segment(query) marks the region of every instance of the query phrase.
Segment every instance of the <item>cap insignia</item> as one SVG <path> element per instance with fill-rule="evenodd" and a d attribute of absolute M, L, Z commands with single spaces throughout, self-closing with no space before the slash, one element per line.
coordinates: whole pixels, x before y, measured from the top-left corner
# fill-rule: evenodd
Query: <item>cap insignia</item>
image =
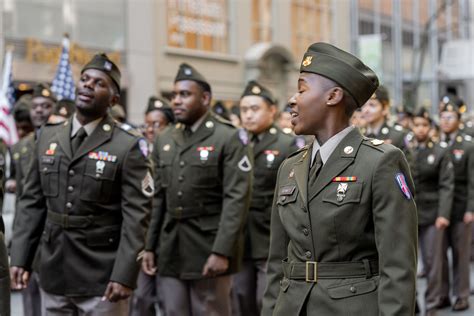
<path fill-rule="evenodd" d="M 303 66 L 306 67 L 310 65 L 311 65 L 313 57 L 314 56 L 306 56 L 306 57 L 302 63 Z"/>
<path fill-rule="evenodd" d="M 252 91 L 253 94 L 259 94 L 261 93 L 261 89 L 257 86 L 254 86 L 251 91 Z"/>

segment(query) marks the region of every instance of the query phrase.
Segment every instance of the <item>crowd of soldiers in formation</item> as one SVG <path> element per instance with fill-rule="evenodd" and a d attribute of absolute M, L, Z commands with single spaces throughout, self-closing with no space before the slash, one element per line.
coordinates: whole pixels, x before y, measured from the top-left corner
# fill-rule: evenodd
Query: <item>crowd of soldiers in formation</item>
<path fill-rule="evenodd" d="M 248 82 L 239 103 L 230 109 L 218 102 L 211 106 L 211 86 L 191 65 L 181 64 L 171 99 L 150 96 L 142 125 L 137 126 L 127 121 L 124 109 L 108 99 L 106 119 L 96 123 L 81 144 L 74 148 L 76 111 L 83 111 L 90 99 L 99 99 L 86 91 L 90 80 L 92 88 L 103 79 L 97 71 L 109 76 L 109 86 L 120 80 L 107 58 L 103 67 L 100 59 L 82 71 L 77 102 L 57 100 L 47 84 L 38 84 L 30 94 L 22 95 L 13 110 L 20 141 L 11 148 L 2 145 L 2 164 L 8 152 L 12 159 L 10 177 L 4 181 L 4 190 L 17 196 L 17 212 L 22 214 L 22 208 L 44 207 L 43 218 L 34 218 L 29 214 L 14 220 L 13 250 L 17 239 L 33 243 L 35 247 L 23 246 L 12 262 L 13 269 L 12 278 L 12 287 L 22 291 L 25 315 L 66 315 L 70 304 L 84 313 L 89 310 L 101 315 L 260 315 L 265 287 L 270 236 L 270 219 L 278 168 L 285 158 L 308 147 L 314 140 L 313 136 L 294 135 L 292 103 L 280 111 L 271 92 L 257 81 Z M 387 89 L 380 85 L 367 102 L 353 113 L 351 123 L 365 137 L 398 147 L 405 155 L 415 186 L 418 220 L 419 256 L 422 262 L 420 276 L 428 278 L 425 296 L 426 310 L 431 311 L 449 306 L 457 311 L 469 309 L 469 264 L 474 256 L 472 249 L 474 192 L 474 162 L 473 123 L 467 116 L 466 107 L 461 98 L 451 91 L 440 99 L 439 116 L 432 116 L 429 109 L 397 110 L 393 116 Z M 132 216 L 138 226 L 128 225 L 126 229 L 150 227 L 144 231 L 126 232 L 107 214 L 114 208 L 128 203 L 150 210 L 152 215 L 123 214 L 119 225 Z M 103 263 L 125 255 L 122 251 L 136 252 L 136 265 L 130 264 L 123 268 Z M 46 225 L 38 234 L 25 237 L 26 225 L 44 222 L 47 217 Z M 90 263 L 80 259 L 88 250 L 78 246 L 84 238 L 93 251 L 85 256 L 99 256 Z M 92 141 L 116 129 L 125 135 L 112 134 L 118 142 Z M 63 148 L 59 128 L 67 129 L 72 151 Z M 61 242 L 52 243 L 59 233 L 59 229 L 74 232 Z M 134 154 L 130 146 L 135 142 L 139 156 L 148 160 L 139 166 L 140 158 L 126 160 Z M 449 281 L 448 248 L 453 254 L 453 281 Z M 73 211 L 64 217 L 55 215 L 57 204 Z M 96 208 L 101 210 L 99 218 L 84 223 L 85 218 Z M 133 182 L 123 178 L 135 173 L 134 183 L 123 189 L 116 183 Z M 56 252 L 54 247 L 70 247 L 76 254 L 69 257 L 67 251 Z M 54 280 L 59 269 L 65 270 L 65 280 Z M 99 301 L 91 304 L 80 297 L 100 297 Z M 75 160 L 85 160 L 79 168 L 73 169 Z M 82 277 L 88 280 L 103 279 L 91 282 L 70 281 Z M 130 194 L 124 203 L 117 192 Z M 115 307 L 98 307 L 104 300 Z M 131 270 L 131 278 L 122 274 L 123 269 Z M 40 243 L 43 252 L 31 253 Z M 80 172 L 81 182 L 70 180 Z M 80 203 L 84 209 L 74 211 L 75 203 Z M 243 220 L 241 208 L 250 210 Z M 100 230 L 101 220 L 110 230 Z M 82 229 L 87 235 L 72 236 Z M 121 284 L 125 289 L 115 288 L 113 284 Z M 123 247 L 125 237 L 132 240 Z M 61 301 L 63 295 L 74 300 Z M 440 198 L 434 204 L 432 194 Z M 69 154 L 71 162 L 63 162 Z M 48 297 L 40 301 L 40 294 Z M 454 298 L 450 297 L 450 284 Z M 236 225 L 226 223 L 243 222 Z"/>

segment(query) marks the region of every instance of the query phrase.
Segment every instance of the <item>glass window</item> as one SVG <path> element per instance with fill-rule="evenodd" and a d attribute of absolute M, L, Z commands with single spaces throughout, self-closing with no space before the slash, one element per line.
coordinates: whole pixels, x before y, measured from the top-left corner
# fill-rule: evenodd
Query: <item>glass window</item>
<path fill-rule="evenodd" d="M 292 48 L 294 53 L 298 58 L 302 56 L 308 46 L 312 43 L 320 41 L 330 42 L 332 37 L 332 23 L 333 15 L 330 0 L 293 0 L 292 3 L 291 13 L 292 29 L 293 33 L 292 40 Z"/>
<path fill-rule="evenodd" d="M 272 0 L 252 0 L 252 39 L 254 43 L 261 42 L 270 42 L 272 39 L 272 32 L 273 34 L 272 25 Z"/>
<path fill-rule="evenodd" d="M 168 46 L 222 53 L 228 53 L 228 30 L 229 26 L 227 0 L 168 0 Z"/>
<path fill-rule="evenodd" d="M 69 33 L 72 41 L 85 46 L 108 50 L 123 50 L 125 45 L 125 0 L 15 0 L 13 4 L 11 23 L 5 28 L 5 32 L 8 37 L 20 39 L 31 38 L 47 42 L 61 42 L 64 33 Z"/>

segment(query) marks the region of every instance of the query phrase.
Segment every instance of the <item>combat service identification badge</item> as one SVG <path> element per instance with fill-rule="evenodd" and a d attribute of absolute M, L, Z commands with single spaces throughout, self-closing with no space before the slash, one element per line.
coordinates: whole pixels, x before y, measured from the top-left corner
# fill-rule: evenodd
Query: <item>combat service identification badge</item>
<path fill-rule="evenodd" d="M 406 199 L 410 200 L 412 196 L 412 195 L 406 181 L 405 177 L 403 173 L 397 173 L 395 177 L 397 183 L 401 191 L 405 197 Z"/>

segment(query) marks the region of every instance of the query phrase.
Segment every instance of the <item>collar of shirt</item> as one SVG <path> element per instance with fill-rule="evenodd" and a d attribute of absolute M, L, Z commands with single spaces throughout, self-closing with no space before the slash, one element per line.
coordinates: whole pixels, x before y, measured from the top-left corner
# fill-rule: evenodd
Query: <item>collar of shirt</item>
<path fill-rule="evenodd" d="M 197 129 L 201 126 L 203 122 L 207 117 L 209 113 L 210 112 L 206 112 L 206 114 L 205 114 L 200 118 L 193 124 L 190 127 L 190 128 L 193 133 L 197 131 Z"/>
<path fill-rule="evenodd" d="M 316 155 L 319 149 L 320 151 L 320 156 L 324 165 L 332 153 L 346 135 L 354 129 L 354 126 L 349 126 L 338 133 L 334 135 L 321 146 L 318 144 L 316 137 L 313 143 L 312 155 L 311 160 L 311 166 L 313 163 Z"/>
<path fill-rule="evenodd" d="M 73 116 L 71 134 L 71 138 L 74 137 L 80 128 L 83 127 L 89 137 L 92 133 L 99 124 L 100 122 L 103 118 L 99 118 L 91 122 L 90 122 L 83 126 L 81 124 L 77 119 L 76 115 Z"/>

